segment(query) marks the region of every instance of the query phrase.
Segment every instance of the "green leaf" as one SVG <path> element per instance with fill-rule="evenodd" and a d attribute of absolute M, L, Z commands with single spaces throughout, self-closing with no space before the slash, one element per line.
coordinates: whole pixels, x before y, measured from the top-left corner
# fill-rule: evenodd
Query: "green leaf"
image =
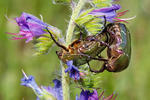
<path fill-rule="evenodd" d="M 83 78 L 82 81 L 81 81 L 78 83 L 81 88 L 88 90 L 93 90 L 93 88 L 98 89 L 96 88 L 100 88 L 100 85 L 102 81 L 100 80 L 102 80 L 101 75 L 102 74 L 96 74 L 89 72 L 87 73 L 86 71 L 87 76 L 86 74 L 86 77 Z"/>
<path fill-rule="evenodd" d="M 39 55 L 46 54 L 50 51 L 49 50 L 52 46 L 54 42 L 53 41 L 51 38 L 50 33 L 51 33 L 57 42 L 58 38 L 61 38 L 61 31 L 55 27 L 51 26 L 47 27 L 48 29 L 48 30 L 44 29 L 44 31 L 48 32 L 46 34 L 42 34 L 41 36 L 35 38 L 34 40 L 34 44 L 35 54 L 33 55 Z M 49 30 L 49 32 L 47 31 Z"/>
<path fill-rule="evenodd" d="M 95 6 L 99 8 L 111 6 L 112 4 L 112 0 L 93 0 L 92 2 Z"/>
<path fill-rule="evenodd" d="M 99 33 L 102 29 L 103 25 L 101 22 L 102 22 L 102 19 L 96 17 L 91 15 L 88 15 L 88 13 L 89 13 L 94 9 L 92 8 L 87 10 L 86 10 L 81 13 L 80 16 L 74 21 L 80 26 L 84 26 L 88 34 L 95 34 Z"/>
<path fill-rule="evenodd" d="M 82 29 L 86 29 L 87 35 L 94 34 L 96 34 L 100 32 L 103 28 L 103 19 L 96 17 L 98 16 L 89 15 L 88 12 L 89 14 L 92 10 L 97 9 L 104 7 L 106 7 L 111 6 L 113 1 L 111 0 L 93 0 L 89 2 L 93 5 L 95 6 L 91 6 L 93 7 L 86 10 L 82 11 L 78 18 L 75 20 L 75 23 L 79 25 L 81 28 Z"/>
<path fill-rule="evenodd" d="M 34 47 L 35 51 L 34 55 L 38 55 L 47 54 L 53 43 L 53 41 L 49 35 L 50 34 L 43 34 L 43 35 L 39 37 L 36 39 L 35 40 Z M 56 40 L 57 40 L 57 39 L 56 38 Z"/>
<path fill-rule="evenodd" d="M 72 1 L 70 0 L 53 0 L 53 3 L 56 4 L 68 4 Z"/>

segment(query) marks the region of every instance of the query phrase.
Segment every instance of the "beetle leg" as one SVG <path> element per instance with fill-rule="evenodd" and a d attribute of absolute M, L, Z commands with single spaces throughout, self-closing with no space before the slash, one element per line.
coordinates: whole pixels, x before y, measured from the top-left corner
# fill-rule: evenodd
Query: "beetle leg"
<path fill-rule="evenodd" d="M 108 59 L 102 58 L 98 58 L 90 56 L 86 54 L 81 53 L 80 55 L 87 57 L 90 59 L 102 61 L 108 61 Z"/>
<path fill-rule="evenodd" d="M 84 33 L 80 32 L 80 35 L 79 40 L 82 40 L 83 38 L 82 34 Z"/>
<path fill-rule="evenodd" d="M 83 35 L 82 30 L 78 24 L 74 22 L 74 23 L 80 31 L 80 35 L 79 40 L 82 40 L 83 39 Z"/>
<path fill-rule="evenodd" d="M 106 66 L 105 65 L 108 60 L 109 59 L 102 58 L 101 56 L 98 58 L 92 57 L 88 55 L 82 53 L 79 55 L 87 57 L 90 59 L 101 61 L 104 61 L 104 63 L 102 67 L 101 66 L 100 70 L 96 71 L 92 70 L 90 66 L 89 61 L 87 59 L 87 63 L 91 72 L 98 73 L 99 73 L 103 72 L 106 68 Z"/>
<path fill-rule="evenodd" d="M 108 72 L 115 72 L 115 68 L 114 70 L 115 67 L 114 67 L 110 64 L 107 62 L 106 61 L 104 65 L 106 69 Z M 109 58 L 109 60 L 110 60 L 110 59 Z"/>
<path fill-rule="evenodd" d="M 104 14 L 104 29 L 106 26 L 106 21 L 107 23 L 106 17 Z"/>
<path fill-rule="evenodd" d="M 104 46 L 109 47 L 110 45 L 110 44 L 103 41 L 101 41 L 97 39 L 95 39 L 95 41 L 99 42 L 101 46 Z"/>
<path fill-rule="evenodd" d="M 111 46 L 107 43 L 103 41 L 100 41 L 100 45 L 102 46 L 106 46 L 108 47 Z"/>
<path fill-rule="evenodd" d="M 56 45 L 62 48 L 66 51 L 68 52 L 69 51 L 65 46 L 58 43 L 55 39 L 51 32 L 49 31 L 47 27 L 46 28 L 47 32 L 49 33 L 52 39 L 55 43 Z"/>
<path fill-rule="evenodd" d="M 91 72 L 94 72 L 91 68 L 88 60 L 87 62 L 88 66 Z"/>
<path fill-rule="evenodd" d="M 108 72 L 115 72 L 115 69 L 109 65 L 107 65 L 106 68 Z"/>

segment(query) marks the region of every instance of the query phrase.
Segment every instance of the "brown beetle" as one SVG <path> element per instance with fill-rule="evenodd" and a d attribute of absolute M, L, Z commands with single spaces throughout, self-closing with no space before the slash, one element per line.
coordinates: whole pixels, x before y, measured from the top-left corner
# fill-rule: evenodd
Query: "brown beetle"
<path fill-rule="evenodd" d="M 107 25 L 103 31 L 103 33 L 108 34 L 109 38 L 107 50 L 108 61 L 105 61 L 104 65 L 102 67 L 99 71 L 92 71 L 98 73 L 100 72 L 103 72 L 105 69 L 110 72 L 119 72 L 127 68 L 129 64 L 131 55 L 131 41 L 130 34 L 128 30 L 125 25 L 126 24 L 118 23 L 111 23 Z"/>
<path fill-rule="evenodd" d="M 87 63 L 91 60 L 108 61 L 105 59 L 97 56 L 106 48 L 107 44 L 104 44 L 108 42 L 108 38 L 107 34 L 102 33 L 95 35 L 88 36 L 84 39 L 78 39 L 73 42 L 67 47 L 66 47 L 62 45 L 57 42 L 56 41 L 50 31 L 47 28 L 47 30 L 50 34 L 52 39 L 53 39 L 57 46 L 61 47 L 62 48 L 61 50 L 56 52 L 60 60 L 61 60 L 65 63 L 70 60 L 73 60 L 73 64 L 76 66 L 79 66 Z"/>

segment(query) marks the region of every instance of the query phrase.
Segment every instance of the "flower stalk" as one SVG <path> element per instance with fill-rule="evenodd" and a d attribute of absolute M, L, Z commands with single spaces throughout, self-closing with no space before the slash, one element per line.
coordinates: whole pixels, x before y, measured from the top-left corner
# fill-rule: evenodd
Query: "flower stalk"
<path fill-rule="evenodd" d="M 63 96 L 63 100 L 70 100 L 70 96 L 69 83 L 70 85 L 69 77 L 68 73 L 65 73 L 65 65 L 63 63 L 62 70 L 62 82 Z"/>
<path fill-rule="evenodd" d="M 72 39 L 73 33 L 75 27 L 75 23 L 74 23 L 76 18 L 77 18 L 86 1 L 87 0 L 79 0 L 78 4 L 77 5 L 73 10 L 72 13 L 68 27 L 66 37 L 66 45 L 69 45 L 70 44 Z M 70 100 L 70 96 L 69 85 L 69 75 L 66 73 L 65 72 L 66 65 L 63 65 L 62 68 L 62 82 L 63 96 L 63 100 Z"/>
<path fill-rule="evenodd" d="M 66 37 L 66 45 L 68 45 L 72 42 L 71 41 L 73 35 L 73 32 L 75 27 L 75 23 L 74 23 L 76 18 L 77 18 L 86 1 L 87 0 L 79 0 L 78 4 L 77 5 L 73 11 L 72 12 L 72 13 L 68 27 Z"/>

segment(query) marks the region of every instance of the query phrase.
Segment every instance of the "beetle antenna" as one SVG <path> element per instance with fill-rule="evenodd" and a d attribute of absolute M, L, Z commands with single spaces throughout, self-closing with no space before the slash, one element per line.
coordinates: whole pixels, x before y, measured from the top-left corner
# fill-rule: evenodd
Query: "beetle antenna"
<path fill-rule="evenodd" d="M 47 27 L 46 28 L 47 32 L 49 33 L 52 39 L 55 43 L 55 44 L 63 49 L 68 52 L 69 51 L 65 46 L 58 43 L 55 39 L 51 32 L 49 31 Z"/>

